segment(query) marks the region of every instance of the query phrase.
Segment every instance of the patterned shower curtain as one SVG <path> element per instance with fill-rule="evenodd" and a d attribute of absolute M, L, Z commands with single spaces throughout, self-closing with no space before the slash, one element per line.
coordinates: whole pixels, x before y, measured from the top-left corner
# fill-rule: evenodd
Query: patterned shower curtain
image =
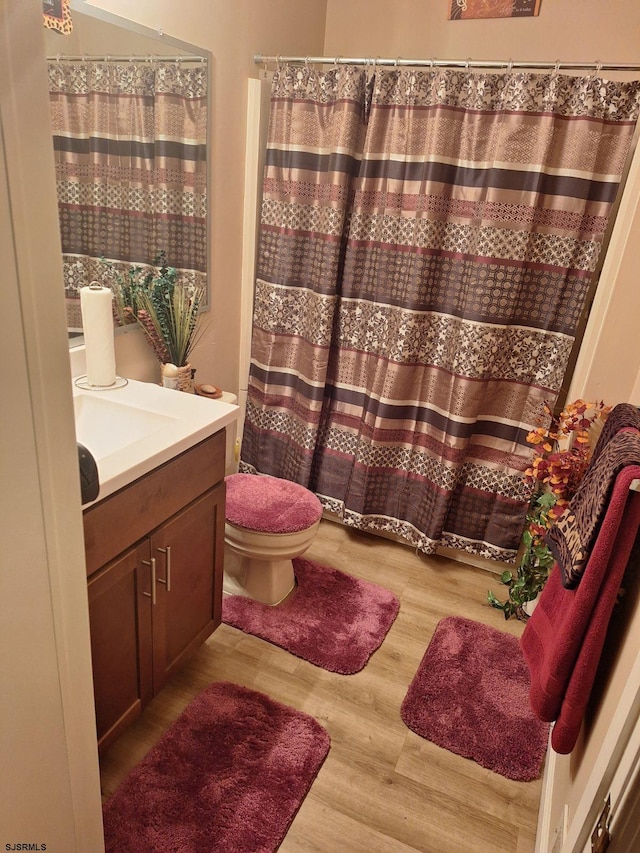
<path fill-rule="evenodd" d="M 151 265 L 163 249 L 170 264 L 179 270 L 182 282 L 206 285 L 207 242 L 206 237 L 207 174 L 206 151 L 207 117 L 207 63 L 113 61 L 52 61 L 48 63 L 50 98 L 66 296 L 78 298 L 78 289 L 93 280 L 103 280 L 105 270 L 101 257 L 112 263 L 116 271 L 126 272 L 130 265 Z"/>
<path fill-rule="evenodd" d="M 529 496 L 522 477 L 532 452 L 524 439 L 548 404 L 557 398 L 637 120 L 640 83 L 611 83 L 600 78 L 528 73 L 488 74 L 452 70 L 377 69 L 369 80 L 366 68 L 338 67 L 325 72 L 290 64 L 277 69 L 273 84 L 256 288 L 252 355 L 241 470 L 282 476 L 316 491 L 325 507 L 356 528 L 393 533 L 427 554 L 441 545 L 508 562 L 515 557 Z"/>

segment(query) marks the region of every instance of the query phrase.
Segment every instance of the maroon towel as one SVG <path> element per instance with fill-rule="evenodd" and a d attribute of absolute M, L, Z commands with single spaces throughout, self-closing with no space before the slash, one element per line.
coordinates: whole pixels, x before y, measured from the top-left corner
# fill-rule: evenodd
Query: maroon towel
<path fill-rule="evenodd" d="M 563 586 L 568 589 L 575 588 L 581 579 L 607 508 L 616 477 L 625 466 L 640 465 L 640 434 L 635 430 L 629 431 L 623 426 L 623 430 L 612 436 L 602 448 L 598 456 L 594 457 L 577 491 L 566 510 L 546 536 L 546 541 L 560 569 Z"/>
<path fill-rule="evenodd" d="M 628 491 L 631 481 L 640 477 L 640 466 L 628 466 L 618 475 L 605 517 L 579 585 L 574 591 L 562 588 L 559 566 L 555 565 L 534 611 L 526 626 L 520 641 L 531 675 L 530 701 L 534 711 L 542 721 L 557 721 L 553 729 L 551 743 L 556 752 L 569 753 L 575 745 L 595 675 L 617 593 L 640 523 L 640 495 Z"/>

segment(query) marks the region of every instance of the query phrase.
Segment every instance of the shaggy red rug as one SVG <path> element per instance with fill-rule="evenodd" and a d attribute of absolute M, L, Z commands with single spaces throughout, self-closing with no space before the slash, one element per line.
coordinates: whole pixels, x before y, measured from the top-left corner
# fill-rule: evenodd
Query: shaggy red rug
<path fill-rule="evenodd" d="M 439 622 L 401 707 L 401 716 L 406 725 L 417 734 L 454 753 L 472 759 L 482 766 L 513 780 L 530 781 L 539 777 L 547 748 L 549 725 L 538 720 L 529 704 L 529 671 L 517 638 L 479 623 L 459 617 L 448 617 Z"/>
<path fill-rule="evenodd" d="M 327 670 L 343 674 L 353 674 L 362 669 L 374 651 L 378 649 L 396 617 L 399 609 L 399 601 L 393 593 L 379 586 L 309 560 L 298 558 L 293 561 L 297 587 L 280 605 L 272 606 L 241 596 L 233 595 L 223 598 L 222 618 L 225 623 L 268 641 L 303 659 Z"/>
<path fill-rule="evenodd" d="M 274 701 L 265 695 L 225 681 L 206 688 L 188 707 L 103 807 L 106 853 L 244 853 L 265 853 L 277 850 L 331 747 L 328 733 L 310 716 Z"/>

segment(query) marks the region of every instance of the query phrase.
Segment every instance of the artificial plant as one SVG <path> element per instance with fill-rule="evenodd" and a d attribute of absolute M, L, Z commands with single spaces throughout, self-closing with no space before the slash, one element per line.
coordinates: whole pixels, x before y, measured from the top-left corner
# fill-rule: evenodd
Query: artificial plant
<path fill-rule="evenodd" d="M 554 416 L 549 406 L 544 403 L 544 414 L 549 426 L 536 427 L 525 439 L 537 449 L 530 466 L 526 470 L 524 476 L 532 491 L 520 552 L 520 559 L 515 573 L 508 570 L 502 573 L 499 580 L 508 587 L 508 597 L 502 602 L 489 590 L 487 597 L 492 606 L 502 610 L 506 619 L 515 616 L 524 621 L 527 617 L 525 607 L 527 603 L 535 600 L 544 587 L 554 563 L 554 558 L 545 541 L 545 534 L 564 511 L 577 489 L 587 469 L 592 453 L 592 426 L 597 421 L 606 419 L 610 410 L 602 401 L 592 403 L 578 400 L 563 409 L 558 415 Z"/>
<path fill-rule="evenodd" d="M 158 360 L 163 364 L 171 363 L 178 367 L 187 365 L 189 357 L 199 337 L 199 310 L 204 298 L 204 287 L 196 285 L 187 285 L 179 282 L 177 270 L 167 264 L 165 252 L 161 251 L 154 262 L 155 269 L 131 266 L 125 275 L 113 274 L 113 266 L 104 262 L 112 272 L 109 283 L 114 293 L 114 311 L 117 321 L 122 325 L 136 322 L 142 329 Z"/>

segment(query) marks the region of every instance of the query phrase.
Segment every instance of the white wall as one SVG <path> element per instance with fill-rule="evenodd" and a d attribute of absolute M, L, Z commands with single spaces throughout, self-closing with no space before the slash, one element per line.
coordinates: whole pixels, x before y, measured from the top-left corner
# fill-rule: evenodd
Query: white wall
<path fill-rule="evenodd" d="M 0 712 L 2 771 L 0 775 L 0 848 L 27 843 L 71 853 L 99 853 L 102 849 L 101 808 L 92 688 L 85 564 L 62 281 L 62 270 L 45 69 L 42 60 L 42 5 L 36 0 L 0 5 L 0 255 L 2 262 L 3 329 L 0 346 L 4 375 L 2 382 L 0 528 L 0 622 L 2 626 Z"/>
<path fill-rule="evenodd" d="M 141 381 L 159 383 L 161 379 L 160 372 L 160 365 L 146 339 L 142 330 L 133 326 L 116 329 L 114 342 L 115 346 L 116 370 L 117 375 Z M 84 344 L 69 349 L 71 373 L 74 378 L 86 374 L 86 362 Z"/>
<path fill-rule="evenodd" d="M 629 401 L 640 405 L 640 289 L 638 285 L 638 271 L 640 262 L 640 148 L 636 153 L 629 174 L 585 334 L 569 391 L 569 398 L 601 399 L 610 404 Z"/>
<path fill-rule="evenodd" d="M 603 61 L 639 62 L 638 38 L 640 31 L 640 4 L 621 0 L 543 0 L 539 16 L 526 18 L 447 21 L 448 0 L 327 0 L 325 51 L 328 55 L 419 58 L 485 59 Z"/>

